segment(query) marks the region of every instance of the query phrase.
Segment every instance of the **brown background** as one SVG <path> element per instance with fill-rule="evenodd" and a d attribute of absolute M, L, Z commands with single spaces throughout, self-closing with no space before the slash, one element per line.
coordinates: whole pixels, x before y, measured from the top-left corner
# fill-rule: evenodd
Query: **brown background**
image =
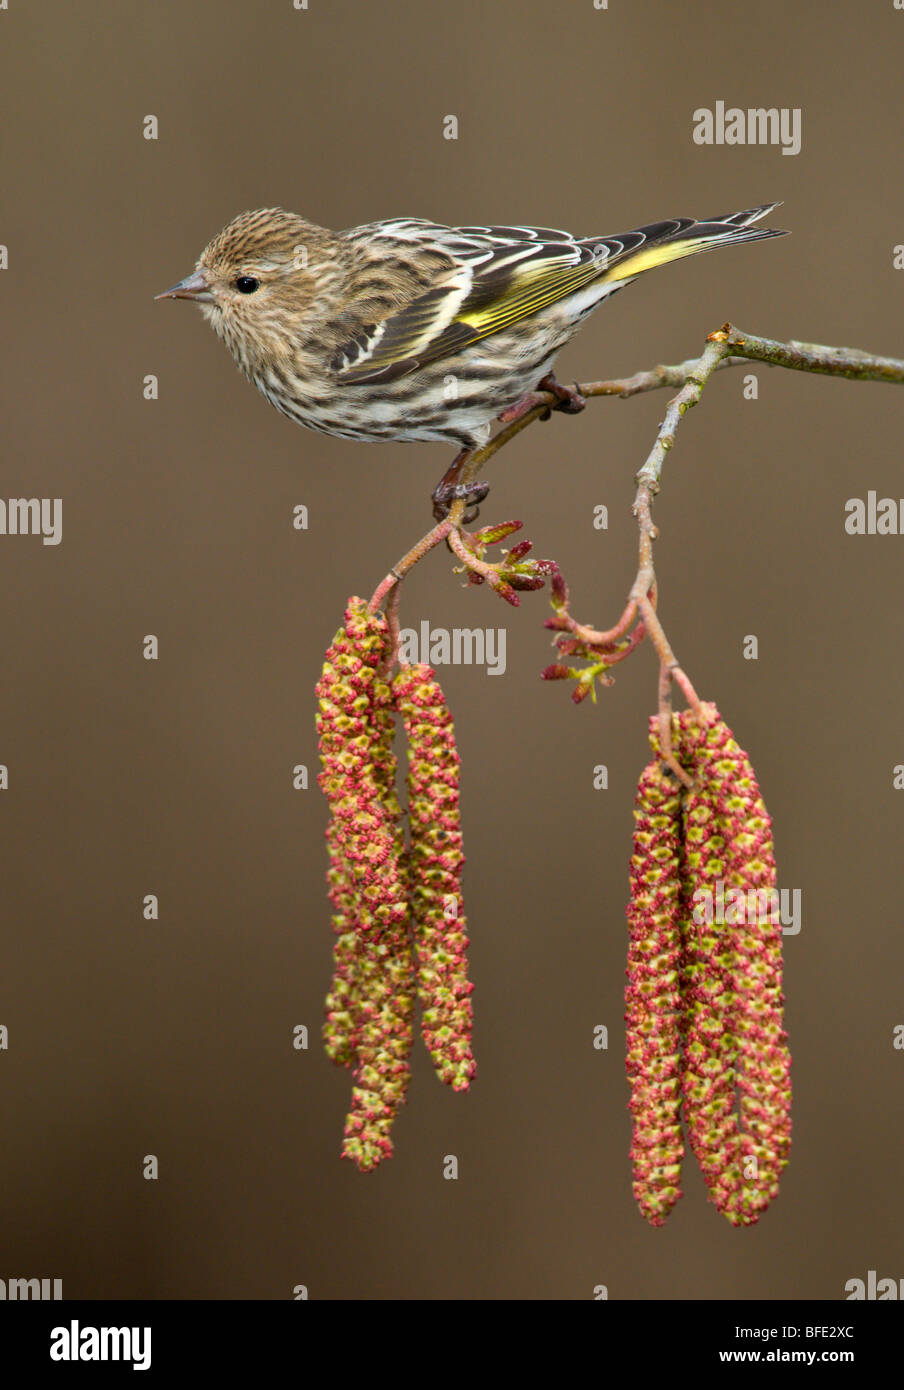
<path fill-rule="evenodd" d="M 796 1083 L 794 1147 L 780 1199 L 756 1229 L 735 1232 L 713 1209 L 689 1160 L 683 1198 L 665 1230 L 650 1230 L 632 1207 L 621 1021 L 631 804 L 656 687 L 650 652 L 637 654 L 595 709 L 537 678 L 550 656 L 542 594 L 509 611 L 485 590 L 462 590 L 444 551 L 429 558 L 405 586 L 405 624 L 508 627 L 508 673 L 443 669 L 461 750 L 479 1078 L 467 1098 L 438 1086 L 420 1046 L 392 1163 L 365 1177 L 337 1158 L 350 1079 L 327 1064 L 317 1038 L 332 944 L 323 888 L 325 805 L 318 790 L 292 790 L 293 764 L 316 766 L 313 683 L 349 592 L 367 593 L 429 522 L 428 492 L 449 457 L 439 445 L 370 446 L 324 439 L 282 420 L 239 376 L 195 309 L 151 298 L 189 270 L 206 240 L 239 209 L 279 203 L 332 227 L 401 214 L 464 222 L 521 221 L 607 234 L 665 215 L 715 213 L 775 198 L 793 238 L 706 256 L 649 277 L 601 310 L 559 360 L 562 379 L 618 374 L 690 355 L 726 317 L 753 331 L 904 353 L 895 244 L 904 240 L 900 87 L 904 18 L 891 4 L 573 4 L 312 0 L 307 13 L 279 3 L 119 0 L 80 5 L 15 1 L 1 15 L 2 166 L 4 495 L 64 498 L 63 544 L 0 537 L 0 756 L 11 776 L 2 798 L 2 1020 L 11 1034 L 0 1060 L 0 1276 L 61 1276 L 67 1297 L 289 1298 L 299 1282 L 316 1298 L 588 1298 L 601 1282 L 614 1298 L 842 1298 L 847 1278 L 903 1274 L 901 1066 L 891 1029 L 904 1019 L 901 814 L 891 769 L 902 760 L 901 538 L 846 536 L 843 503 L 870 490 L 900 495 L 900 391 L 761 369 L 759 401 L 743 400 L 741 373 L 718 377 L 678 439 L 657 510 L 662 613 L 683 663 L 753 755 L 776 828 L 781 885 L 803 889 L 804 930 L 786 943 L 786 984 Z M 587 620 L 614 621 L 633 571 L 632 473 L 647 455 L 666 397 L 606 402 L 532 430 L 499 458 L 483 520 L 520 515 L 539 552 L 559 558 Z M 691 113 L 716 102 L 802 108 L 804 151 L 694 145 Z M 160 922 L 142 920 L 144 894 L 159 894 Z M 142 660 L 144 634 L 158 634 L 160 661 Z M 142 1179 L 144 1154 L 159 1155 L 160 1181 Z M 593 530 L 592 507 L 610 506 L 610 531 Z M 311 1028 L 310 1050 L 292 1051 L 295 1024 Z M 591 1047 L 596 1023 L 610 1027 L 609 1053 Z M 597 762 L 609 764 L 610 790 L 591 788 Z M 146 373 L 159 375 L 160 400 L 142 400 Z M 295 504 L 310 507 L 309 531 L 292 530 Z M 441 138 L 446 113 L 460 117 L 459 141 Z M 141 138 L 145 114 L 158 115 L 160 140 Z M 460 1180 L 442 1180 L 447 1153 L 459 1156 Z M 759 661 L 741 659 L 748 633 L 759 636 Z"/>

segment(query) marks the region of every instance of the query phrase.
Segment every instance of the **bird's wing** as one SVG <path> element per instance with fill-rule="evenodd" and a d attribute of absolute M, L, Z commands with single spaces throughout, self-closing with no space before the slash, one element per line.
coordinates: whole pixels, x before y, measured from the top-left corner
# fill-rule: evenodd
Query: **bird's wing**
<path fill-rule="evenodd" d="M 427 250 L 440 254 L 435 284 L 379 323 L 368 325 L 338 349 L 330 364 L 346 383 L 388 382 L 461 350 L 574 294 L 594 280 L 628 279 L 648 268 L 716 245 L 777 234 L 748 225 L 775 205 L 708 219 L 678 218 L 652 224 L 615 236 L 580 239 L 560 230 L 518 227 L 446 227 L 413 218 L 356 229 L 370 245 L 385 237 L 387 250 L 397 255 L 407 246 L 412 255 Z"/>
<path fill-rule="evenodd" d="M 566 233 L 548 229 L 505 227 L 444 229 L 411 219 L 391 225 L 393 238 L 402 236 L 422 250 L 428 244 L 448 258 L 439 264 L 435 284 L 364 334 L 358 334 L 338 350 L 331 364 L 345 382 L 387 382 L 454 353 L 568 296 L 599 275 L 613 254 L 624 251 L 627 238 L 582 244 Z"/>

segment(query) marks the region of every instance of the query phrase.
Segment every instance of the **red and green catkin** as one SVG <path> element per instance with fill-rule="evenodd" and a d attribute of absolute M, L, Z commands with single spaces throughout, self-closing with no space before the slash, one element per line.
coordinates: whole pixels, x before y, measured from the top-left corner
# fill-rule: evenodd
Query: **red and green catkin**
<path fill-rule="evenodd" d="M 771 824 L 749 759 L 711 704 L 707 723 L 696 721 L 689 710 L 680 715 L 681 761 L 695 772 L 695 786 L 684 798 L 683 862 L 686 1018 L 685 1114 L 692 1145 L 717 1208 L 735 1225 L 753 1224 L 778 1193 L 780 1175 L 789 1158 L 791 1123 L 790 1055 L 783 1025 L 782 930 L 775 901 L 776 877 Z M 696 923 L 694 893 L 710 902 L 721 882 L 726 922 Z"/>
<path fill-rule="evenodd" d="M 395 793 L 395 759 L 392 750 L 393 719 L 389 687 L 379 674 L 390 644 L 384 618 L 369 614 L 363 600 L 351 599 L 344 622 L 328 652 L 317 691 L 319 700 L 317 721 L 322 765 L 320 784 L 328 798 L 332 815 L 327 834 L 330 855 L 329 892 L 335 911 L 334 978 L 327 998 L 324 1040 L 328 1056 L 355 1072 L 351 1109 L 346 1122 L 343 1154 L 367 1172 L 393 1152 L 389 1132 L 407 1091 L 414 1010 L 414 963 L 410 937 L 406 858 L 399 805 Z"/>
<path fill-rule="evenodd" d="M 627 1071 L 632 1090 L 634 1194 L 646 1219 L 660 1225 L 677 1198 L 681 1158 L 679 1110 L 715 1206 L 735 1225 L 753 1224 L 775 1196 L 790 1147 L 790 1060 L 784 1028 L 781 977 L 781 925 L 774 905 L 775 873 L 771 826 L 750 762 L 712 705 L 704 705 L 702 721 L 690 710 L 672 718 L 676 757 L 695 780 L 688 791 L 656 760 L 642 773 L 638 791 L 629 924 Z M 726 922 L 713 921 L 715 901 L 732 903 L 732 890 L 745 906 L 725 911 Z M 650 741 L 658 748 L 656 721 L 652 720 Z"/>
<path fill-rule="evenodd" d="M 455 1089 L 466 1090 L 476 1069 L 471 1050 L 472 1013 L 466 960 L 467 936 L 461 896 L 462 845 L 459 818 L 459 763 L 451 717 L 431 668 L 404 668 L 391 685 L 383 674 L 390 660 L 391 642 L 385 618 L 369 612 L 364 600 L 351 598 L 341 627 L 327 652 L 319 685 L 317 723 L 322 767 L 319 782 L 330 804 L 328 890 L 334 913 L 334 975 L 326 1001 L 325 1048 L 332 1060 L 353 1070 L 352 1105 L 346 1122 L 343 1155 L 368 1172 L 392 1154 L 391 1125 L 407 1093 L 416 994 L 422 1003 L 422 1031 L 439 1077 Z M 406 848 L 403 819 L 396 791 L 396 760 L 393 748 L 396 713 L 401 714 L 409 740 L 408 786 L 411 844 Z"/>
<path fill-rule="evenodd" d="M 418 989 L 422 1010 L 422 1033 L 439 1079 L 456 1090 L 466 1090 L 477 1069 L 472 1053 L 472 984 L 468 981 L 466 951 L 469 944 L 462 902 L 461 875 L 464 860 L 459 809 L 459 763 L 451 715 L 431 667 L 416 666 L 403 669 L 393 684 L 394 697 L 408 736 L 408 780 L 410 831 L 409 876 L 418 970 Z"/>
<path fill-rule="evenodd" d="M 681 815 L 678 783 L 657 758 L 642 772 L 636 796 L 634 842 L 630 868 L 631 898 L 628 909 L 629 939 L 626 993 L 627 1073 L 631 1085 L 633 1192 L 640 1211 L 654 1225 L 661 1225 L 681 1195 L 679 1184 L 684 1148 L 681 1127 L 681 1003 L 679 973 L 682 953 L 680 918 L 681 907 L 679 874 Z"/>

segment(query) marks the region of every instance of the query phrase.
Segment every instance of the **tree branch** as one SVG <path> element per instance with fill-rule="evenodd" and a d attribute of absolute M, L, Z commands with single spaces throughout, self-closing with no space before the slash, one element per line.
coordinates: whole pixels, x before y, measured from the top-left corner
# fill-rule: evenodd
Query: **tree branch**
<path fill-rule="evenodd" d="M 843 377 L 855 380 L 884 382 L 891 384 L 904 384 L 904 361 L 845 347 L 837 348 L 791 340 L 786 343 L 743 332 L 727 322 L 722 328 L 709 336 L 708 342 L 719 342 L 730 353 L 745 359 L 755 360 L 790 369 Z"/>
<path fill-rule="evenodd" d="M 401 580 L 420 559 L 445 539 L 477 583 L 488 579 L 511 602 L 518 602 L 505 580 L 517 552 L 521 574 L 554 575 L 554 616 L 546 625 L 564 634 L 557 639 L 561 655 L 580 655 L 594 664 L 584 672 L 560 665 L 547 668 L 547 678 L 575 677 L 580 681 L 574 699 L 584 699 L 597 679 L 611 683 L 605 671 L 631 653 L 645 635 L 649 637 L 660 663 L 659 698 L 661 744 L 664 759 L 683 783 L 689 780 L 670 752 L 671 682 L 677 682 L 691 706 L 700 710 L 699 698 L 672 650 L 656 610 L 657 586 L 653 560 L 653 542 L 657 534 L 652 518 L 652 502 L 660 487 L 663 468 L 682 419 L 697 402 L 713 373 L 751 361 L 789 369 L 865 381 L 904 384 L 904 361 L 845 347 L 838 348 L 796 341 L 783 342 L 747 333 L 727 323 L 708 336 L 702 356 L 674 365 L 660 365 L 625 378 L 579 384 L 576 389 L 585 398 L 614 396 L 623 398 L 666 387 L 680 388 L 668 406 L 651 451 L 636 476 L 637 488 L 633 508 L 639 531 L 638 569 L 623 614 L 612 628 L 602 631 L 577 622 L 570 614 L 568 592 L 555 563 L 548 561 L 522 562 L 529 544 L 523 541 L 506 561 L 492 566 L 481 559 L 486 544 L 466 543 L 463 527 L 466 503 L 456 499 L 447 517 L 423 537 L 388 573 L 369 602 L 374 613 L 388 599 L 387 609 L 395 635 L 398 631 L 397 607 Z M 538 391 L 532 408 L 504 427 L 466 462 L 459 479 L 464 488 L 474 483 L 487 461 L 538 418 L 546 418 L 558 400 L 552 392 Z M 538 587 L 542 580 L 538 578 L 517 583 L 520 588 Z M 504 536 L 521 524 L 511 523 L 499 529 Z"/>

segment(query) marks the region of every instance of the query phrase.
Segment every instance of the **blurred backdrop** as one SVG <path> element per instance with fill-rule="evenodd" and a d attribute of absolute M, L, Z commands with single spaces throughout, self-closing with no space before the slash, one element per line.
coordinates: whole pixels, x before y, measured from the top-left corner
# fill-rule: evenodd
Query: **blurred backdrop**
<path fill-rule="evenodd" d="M 454 576 L 449 554 L 436 551 L 405 584 L 403 623 L 507 628 L 507 671 L 442 668 L 460 747 L 479 1078 L 464 1098 L 438 1085 L 420 1043 L 392 1162 L 364 1177 L 338 1157 L 351 1080 L 323 1057 L 318 1034 L 333 945 L 324 890 L 326 806 L 315 784 L 314 682 L 349 593 L 367 594 L 430 522 L 428 494 L 450 457 L 440 445 L 365 445 L 322 438 L 287 422 L 244 381 L 193 307 L 152 298 L 190 270 L 205 241 L 239 210 L 277 203 L 332 227 L 405 214 L 463 223 L 511 221 L 611 234 L 666 215 L 715 213 L 782 198 L 770 221 L 794 236 L 698 258 L 652 274 L 602 308 L 559 359 L 560 379 L 599 378 L 689 357 L 724 319 L 756 332 L 904 354 L 900 113 L 904 15 L 892 5 L 640 3 L 316 0 L 62 3 L 10 4 L 0 16 L 2 306 L 3 495 L 63 498 L 62 544 L 0 536 L 0 760 L 10 771 L 1 799 L 0 1018 L 10 1035 L 0 1059 L 0 1276 L 61 1277 L 68 1298 L 290 1298 L 301 1283 L 313 1298 L 589 1298 L 601 1283 L 613 1298 L 841 1298 L 849 1277 L 901 1276 L 902 1059 L 892 1029 L 904 1020 L 901 817 L 892 769 L 902 762 L 902 537 L 845 534 L 847 499 L 900 494 L 901 390 L 757 368 L 758 400 L 744 400 L 741 371 L 715 377 L 669 458 L 657 511 L 661 612 L 682 663 L 752 755 L 775 825 L 780 885 L 802 890 L 802 932 L 785 940 L 787 1011 L 794 1061 L 794 1147 L 779 1199 L 756 1229 L 735 1231 L 709 1206 L 693 1161 L 686 1161 L 685 1196 L 663 1230 L 647 1228 L 631 1201 L 622 1021 L 631 807 L 657 681 L 651 652 L 636 654 L 594 708 L 537 677 L 550 658 L 546 595 L 526 594 L 518 612 Z M 484 521 L 520 516 L 537 550 L 564 566 L 581 619 L 614 622 L 635 569 L 632 475 L 649 450 L 667 398 L 661 392 L 537 424 L 497 459 Z M 803 147 L 696 145 L 693 112 L 717 103 L 799 109 Z M 292 1049 L 296 1024 L 311 1030 L 308 1051 Z M 308 765 L 310 789 L 293 790 L 295 765 Z M 143 919 L 145 895 L 159 896 L 159 920 Z M 158 636 L 159 660 L 142 659 L 146 634 Z M 446 1154 L 459 1157 L 459 1180 L 443 1180 Z M 609 1051 L 593 1049 L 596 1025 L 609 1027 Z M 610 789 L 594 791 L 593 767 L 604 763 Z M 609 530 L 593 529 L 596 505 L 609 507 Z M 159 1179 L 142 1177 L 146 1154 L 159 1157 Z"/>

